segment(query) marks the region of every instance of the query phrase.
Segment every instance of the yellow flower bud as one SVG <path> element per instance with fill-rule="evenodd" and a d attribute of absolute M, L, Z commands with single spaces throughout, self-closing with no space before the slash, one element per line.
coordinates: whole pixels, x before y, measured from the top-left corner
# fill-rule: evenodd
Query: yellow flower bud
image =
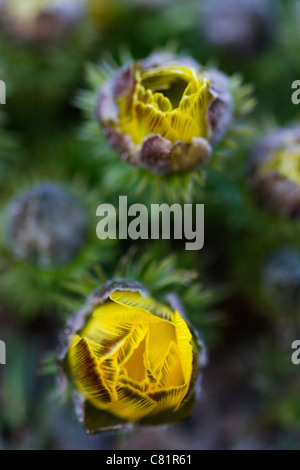
<path fill-rule="evenodd" d="M 136 62 L 119 72 L 101 88 L 97 112 L 99 120 L 111 145 L 125 160 L 134 165 L 141 166 L 158 173 L 169 173 L 193 169 L 202 165 L 209 159 L 212 151 L 211 145 L 222 139 L 232 119 L 233 104 L 228 79 L 225 75 L 215 70 L 205 70 L 191 58 L 162 54 L 153 54 L 144 60 Z"/>
<path fill-rule="evenodd" d="M 16 0 L 0 0 L 0 16 L 3 23 L 2 28 L 16 38 L 23 40 L 38 43 L 39 41 L 46 42 L 62 38 L 83 16 L 85 0 L 28 0 L 24 1 Z"/>
<path fill-rule="evenodd" d="M 261 166 L 260 171 L 261 175 L 265 175 L 270 172 L 275 171 L 279 173 L 283 177 L 295 183 L 300 186 L 300 142 L 291 142 L 290 145 L 285 148 L 274 149 L 274 151 L 271 159 Z"/>
<path fill-rule="evenodd" d="M 300 130 L 299 125 L 295 125 L 284 128 L 275 129 L 261 139 L 255 147 L 249 159 L 249 168 L 250 182 L 255 195 L 262 206 L 268 210 L 287 217 L 295 218 L 299 218 L 300 214 Z"/>
<path fill-rule="evenodd" d="M 105 299 L 92 302 L 93 306 L 82 327 L 71 335 L 65 357 L 70 373 L 76 386 L 81 392 L 85 400 L 97 410 L 101 410 L 125 421 L 134 422 L 168 413 L 174 416 L 193 398 L 196 379 L 200 363 L 200 347 L 186 321 L 178 311 L 147 296 L 132 285 L 125 284 L 117 284 L 108 291 Z"/>

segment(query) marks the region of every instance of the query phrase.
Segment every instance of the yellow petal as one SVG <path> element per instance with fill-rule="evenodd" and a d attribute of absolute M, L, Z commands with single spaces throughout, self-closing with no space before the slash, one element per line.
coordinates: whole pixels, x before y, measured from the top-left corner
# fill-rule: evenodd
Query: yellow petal
<path fill-rule="evenodd" d="M 124 342 L 126 337 L 132 333 L 133 329 L 131 324 L 123 322 L 110 321 L 109 314 L 116 314 L 116 306 L 112 309 L 107 309 L 107 305 L 104 306 L 105 315 L 100 308 L 96 310 L 84 329 L 83 329 L 80 336 L 87 338 L 90 346 L 97 359 L 102 360 L 112 355 Z"/>
<path fill-rule="evenodd" d="M 81 338 L 77 334 L 73 339 L 69 351 L 69 361 L 73 377 L 75 382 L 84 395 L 94 403 L 97 407 L 105 408 L 112 400 L 112 395 L 111 393 L 105 384 L 103 377 L 96 360 L 85 338 Z"/>
<path fill-rule="evenodd" d="M 284 177 L 289 179 L 294 182 L 300 186 L 300 146 L 297 142 L 287 144 L 285 148 L 279 149 L 273 152 L 272 156 L 260 167 L 260 174 L 264 175 L 270 172 L 275 171 Z"/>
<path fill-rule="evenodd" d="M 117 362 L 119 366 L 123 365 L 127 361 L 128 361 L 134 350 L 138 347 L 145 337 L 148 330 L 148 327 L 142 324 L 137 324 L 134 328 L 131 334 L 130 334 L 119 348 L 116 354 Z"/>
<path fill-rule="evenodd" d="M 120 373 L 119 378 L 119 386 L 124 385 L 128 385 L 132 388 L 142 393 L 142 394 L 146 394 L 148 391 L 150 387 L 150 385 L 147 379 L 145 381 L 141 382 L 136 381 L 129 377 L 128 376 L 126 371 L 125 369 Z"/>
<path fill-rule="evenodd" d="M 179 357 L 177 345 L 172 341 L 170 345 L 163 364 L 157 384 L 159 388 L 167 388 L 184 385 L 185 382 L 182 370 L 181 362 Z"/>
<path fill-rule="evenodd" d="M 152 375 L 157 379 L 159 378 L 164 362 L 166 355 L 167 355 L 170 343 L 176 341 L 176 335 L 173 323 L 163 322 L 159 324 L 151 324 L 149 327 L 149 333 L 146 338 L 146 365 Z"/>
<path fill-rule="evenodd" d="M 156 402 L 147 396 L 129 386 L 120 386 L 117 388 L 118 400 L 110 405 L 109 410 L 112 413 L 123 419 L 127 419 L 131 421 L 135 421 L 140 419 L 144 417 L 154 410 L 156 406 Z"/>
<path fill-rule="evenodd" d="M 145 88 L 140 85 L 137 85 L 136 88 L 137 93 L 136 94 L 136 100 L 141 102 L 145 104 L 154 104 L 153 95 L 150 90 L 145 90 Z"/>
<path fill-rule="evenodd" d="M 140 294 L 136 292 L 129 292 L 115 291 L 110 297 L 113 301 L 123 306 L 134 307 L 138 308 L 147 312 L 147 313 L 151 312 L 152 314 L 157 315 L 162 319 L 169 321 L 171 321 L 173 312 L 169 307 L 161 303 L 156 301 L 150 297 L 144 297 Z"/>
<path fill-rule="evenodd" d="M 146 369 L 144 361 L 145 351 L 145 337 L 136 348 L 132 352 L 128 359 L 123 365 L 129 377 L 138 382 L 142 382 L 146 380 Z"/>
<path fill-rule="evenodd" d="M 191 80 L 195 80 L 196 76 L 193 70 L 183 66 L 175 64 L 167 64 L 147 70 L 142 71 L 142 83 L 145 88 L 149 88 L 154 92 L 161 90 L 166 90 L 171 88 L 172 84 L 179 82 L 182 89 L 181 95 L 188 85 Z M 198 73 L 197 78 L 201 76 Z"/>
<path fill-rule="evenodd" d="M 207 107 L 212 98 L 209 89 L 210 81 L 204 78 L 197 70 L 173 63 L 151 68 L 143 71 L 136 66 L 134 71 L 135 83 L 134 89 L 129 91 L 118 100 L 120 126 L 123 133 L 130 135 L 136 145 L 140 145 L 145 137 L 151 134 L 158 134 L 174 143 L 178 141 L 191 142 L 194 137 L 207 137 L 208 132 L 207 113 Z"/>
<path fill-rule="evenodd" d="M 135 143 L 140 144 L 144 137 L 150 134 L 159 134 L 163 137 L 170 140 L 176 140 L 177 136 L 171 127 L 169 121 L 163 112 L 162 112 L 152 105 L 146 105 L 137 101 L 134 106 L 136 117 L 136 123 L 135 134 L 137 137 Z"/>
<path fill-rule="evenodd" d="M 162 322 L 163 320 L 145 310 L 139 309 L 132 307 L 124 307 L 110 300 L 109 307 L 105 304 L 97 308 L 84 330 L 81 332 L 81 336 L 85 337 L 88 341 L 91 349 L 96 357 L 100 362 L 109 357 L 116 356 L 117 363 L 121 365 L 126 361 L 145 336 L 148 329 L 148 324 Z M 104 308 L 105 314 L 101 313 Z"/>
<path fill-rule="evenodd" d="M 179 387 L 173 387 L 169 389 L 159 390 L 161 391 L 152 392 L 148 394 L 151 399 L 157 402 L 157 406 L 154 412 L 156 414 L 168 410 L 168 409 L 176 411 L 180 405 L 187 393 L 188 389 L 188 385 L 184 385 Z"/>
<path fill-rule="evenodd" d="M 197 93 L 199 87 L 197 82 L 193 80 L 193 81 L 190 82 L 185 90 L 185 91 L 182 98 L 183 99 L 187 98 L 196 93 Z"/>
<path fill-rule="evenodd" d="M 156 323 L 164 320 L 145 309 L 128 305 L 126 306 L 124 301 L 123 305 L 115 299 L 118 298 L 113 295 L 111 297 L 112 301 L 107 302 L 96 309 L 93 314 L 93 318 L 98 321 L 99 329 L 101 327 L 106 332 L 113 332 L 116 330 L 120 333 L 131 325 L 135 325 L 138 323 Z M 128 296 L 126 292 L 124 299 Z M 169 313 L 172 313 L 171 309 Z"/>
<path fill-rule="evenodd" d="M 154 97 L 154 103 L 160 111 L 164 113 L 173 111 L 172 110 L 172 106 L 169 99 L 166 97 L 161 93 L 155 93 Z"/>
<path fill-rule="evenodd" d="M 100 363 L 100 369 L 102 374 L 103 380 L 105 384 L 111 393 L 113 401 L 117 399 L 116 389 L 116 385 L 119 377 L 119 372 L 120 370 L 118 366 L 117 362 L 115 358 L 107 358 Z"/>
<path fill-rule="evenodd" d="M 168 115 L 168 120 L 173 131 L 177 133 L 178 137 L 178 140 L 182 140 L 184 142 L 189 142 L 193 137 L 198 135 L 199 131 L 199 127 L 198 123 L 190 117 L 184 114 L 179 111 L 174 111 Z"/>
<path fill-rule="evenodd" d="M 185 383 L 189 384 L 191 379 L 193 363 L 193 354 L 192 339 L 192 335 L 185 321 L 178 312 L 174 312 L 173 321 L 175 326 L 176 336 L 176 342 L 178 349 L 179 356 L 181 363 L 184 376 Z"/>

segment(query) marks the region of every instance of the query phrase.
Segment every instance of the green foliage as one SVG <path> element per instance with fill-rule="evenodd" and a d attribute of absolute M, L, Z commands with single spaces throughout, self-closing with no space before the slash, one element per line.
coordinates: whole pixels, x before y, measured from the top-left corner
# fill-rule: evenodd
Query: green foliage
<path fill-rule="evenodd" d="M 59 404 L 55 376 L 58 371 L 55 356 L 59 333 L 72 314 L 80 309 L 94 290 L 112 278 L 134 279 L 144 284 L 153 296 L 161 300 L 174 293 L 179 297 L 188 319 L 208 344 L 210 360 L 204 376 L 204 394 L 188 424 L 172 426 L 165 441 L 154 433 L 148 443 L 147 433 L 140 446 L 167 446 L 239 448 L 253 438 L 253 447 L 299 447 L 300 404 L 299 399 L 299 368 L 291 363 L 291 343 L 300 337 L 299 305 L 283 295 L 300 291 L 300 279 L 293 277 L 285 292 L 280 286 L 277 296 L 266 288 L 265 275 L 267 263 L 285 249 L 300 253 L 300 222 L 272 214 L 260 206 L 249 184 L 247 168 L 250 153 L 258 140 L 273 128 L 300 122 L 299 106 L 291 104 L 291 83 L 300 78 L 299 45 L 299 0 L 279 1 L 279 15 L 274 37 L 268 45 L 252 57 L 230 54 L 209 44 L 201 28 L 205 3 L 198 0 L 172 1 L 146 7 L 142 2 L 113 2 L 109 15 L 100 21 L 87 19 L 68 41 L 45 48 L 34 47 L 10 40 L 2 32 L 0 39 L 1 79 L 7 84 L 7 104 L 1 107 L 0 150 L 0 339 L 7 343 L 8 364 L 0 367 L 0 448 L 111 448 L 138 443 L 142 437 L 135 433 L 118 440 L 102 436 L 97 440 L 87 440 L 69 409 Z M 98 90 L 117 68 L 157 50 L 188 54 L 208 67 L 216 67 L 230 76 L 230 87 L 234 100 L 234 120 L 223 141 L 215 147 L 211 161 L 203 170 L 177 175 L 161 176 L 128 165 L 109 147 L 95 117 Z M 43 269 L 16 258 L 9 249 L 6 218 L 8 204 L 16 195 L 38 183 L 53 181 L 63 185 L 82 203 L 89 217 L 89 235 L 78 255 L 67 265 L 50 269 Z M 185 251 L 179 241 L 163 242 L 100 241 L 96 237 L 96 207 L 103 203 L 117 204 L 119 195 L 127 195 L 130 203 L 205 203 L 205 248 L 198 253 Z"/>

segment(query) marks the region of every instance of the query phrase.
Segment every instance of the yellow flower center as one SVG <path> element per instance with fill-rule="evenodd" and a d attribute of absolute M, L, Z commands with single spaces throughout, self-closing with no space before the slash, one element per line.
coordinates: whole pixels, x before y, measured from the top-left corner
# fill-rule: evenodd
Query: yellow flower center
<path fill-rule="evenodd" d="M 176 64 L 169 64 L 145 70 L 135 67 L 134 73 L 135 85 L 134 90 L 127 92 L 118 100 L 120 125 L 123 133 L 131 136 L 135 144 L 139 145 L 148 134 L 158 134 L 174 143 L 178 141 L 190 143 L 193 137 L 199 137 L 208 138 L 207 108 L 213 98 L 209 90 L 210 81 L 202 76 L 197 70 Z"/>
<path fill-rule="evenodd" d="M 110 296 L 110 300 L 96 309 L 84 329 L 73 338 L 68 357 L 75 383 L 89 401 L 97 408 L 108 411 L 121 418 L 132 421 L 139 420 L 150 413 L 154 414 L 167 410 L 176 410 L 188 392 L 192 374 L 193 353 L 191 344 L 192 336 L 186 323 L 179 314 L 149 298 L 144 298 L 139 293 L 117 291 Z"/>
<path fill-rule="evenodd" d="M 284 148 L 275 151 L 272 156 L 272 159 L 262 166 L 261 171 L 263 175 L 271 171 L 275 171 L 284 177 L 294 182 L 300 186 L 300 143 L 292 143 Z"/>

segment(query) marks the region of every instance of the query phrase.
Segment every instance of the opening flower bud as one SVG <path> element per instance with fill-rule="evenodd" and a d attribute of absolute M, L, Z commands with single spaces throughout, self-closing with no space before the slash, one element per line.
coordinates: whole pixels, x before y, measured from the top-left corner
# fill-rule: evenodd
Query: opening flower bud
<path fill-rule="evenodd" d="M 204 36 L 209 43 L 223 50 L 248 57 L 253 55 L 263 49 L 274 35 L 278 10 L 278 6 L 277 2 L 268 0 L 221 0 L 210 0 L 206 2 L 202 19 Z"/>
<path fill-rule="evenodd" d="M 179 312 L 164 304 L 159 303 L 143 291 L 140 286 L 126 281 L 110 284 L 94 296 L 81 319 L 82 312 L 69 323 L 67 346 L 63 355 L 65 364 L 74 382 L 89 406 L 89 414 L 92 409 L 103 418 L 108 415 L 126 422 L 146 422 L 156 417 L 158 424 L 162 416 L 171 422 L 185 417 L 195 392 L 195 384 L 201 362 L 200 357 L 201 348 L 186 321 Z M 101 419 L 97 429 L 89 429 L 93 431 L 102 428 Z M 85 421 L 91 421 L 88 416 Z"/>
<path fill-rule="evenodd" d="M 88 222 L 87 215 L 76 199 L 65 188 L 53 183 L 42 183 L 20 194 L 9 205 L 7 211 L 7 233 L 8 247 L 15 257 L 42 267 L 52 267 L 68 263 L 74 258 L 82 247 L 87 236 Z"/>
<path fill-rule="evenodd" d="M 0 0 L 0 11 L 2 27 L 6 31 L 14 38 L 35 43 L 56 41 L 64 37 L 72 28 L 82 16 L 83 12 L 84 0 L 27 0 L 24 2 L 17 0 Z"/>
<path fill-rule="evenodd" d="M 277 309 L 279 306 L 280 312 L 284 308 L 298 313 L 300 305 L 300 254 L 297 250 L 287 247 L 285 247 L 270 257 L 264 267 L 262 278 L 263 282 L 262 283 L 264 290 L 268 298 Z"/>
<path fill-rule="evenodd" d="M 212 153 L 211 144 L 221 139 L 228 128 L 232 115 L 232 98 L 228 90 L 228 80 L 224 75 L 216 71 L 204 71 L 193 59 L 163 54 L 154 54 L 144 60 L 136 62 L 118 73 L 100 89 L 100 93 L 97 114 L 106 135 L 113 148 L 129 163 L 147 168 L 155 172 L 168 173 L 192 169 L 204 164 Z"/>
<path fill-rule="evenodd" d="M 300 217 L 300 126 L 294 126 L 275 130 L 261 140 L 255 148 L 251 155 L 249 165 L 250 181 L 254 191 L 259 201 L 266 209 L 281 215 L 291 217 Z"/>

